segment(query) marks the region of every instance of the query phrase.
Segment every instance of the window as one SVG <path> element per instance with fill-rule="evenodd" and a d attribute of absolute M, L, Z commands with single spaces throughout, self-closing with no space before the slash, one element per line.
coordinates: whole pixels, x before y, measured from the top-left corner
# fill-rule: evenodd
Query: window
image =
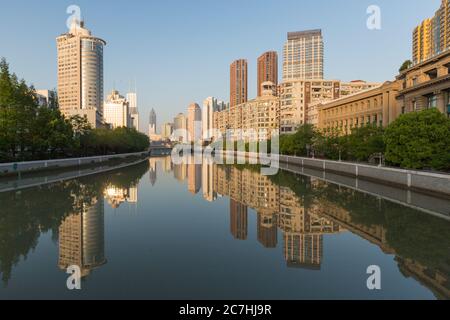
<path fill-rule="evenodd" d="M 437 108 L 437 96 L 435 95 L 433 95 L 428 97 L 428 107 L 429 109 L 433 108 Z"/>

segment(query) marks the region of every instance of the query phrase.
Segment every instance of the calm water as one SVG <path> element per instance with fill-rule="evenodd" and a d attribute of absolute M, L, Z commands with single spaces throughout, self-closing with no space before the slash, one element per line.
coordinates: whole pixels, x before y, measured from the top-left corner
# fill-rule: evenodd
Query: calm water
<path fill-rule="evenodd" d="M 315 179 L 283 172 L 273 177 L 261 176 L 257 167 L 243 166 L 195 165 L 172 165 L 170 158 L 160 158 L 117 171 L 41 187 L 0 194 L 0 299 L 25 298 L 59 298 L 64 299 L 91 298 L 200 299 L 328 299 L 345 298 L 368 299 L 450 299 L 450 222 L 406 207 Z M 83 279 L 81 291 L 69 291 L 66 287 L 66 268 L 71 265 L 82 266 Z M 382 273 L 382 290 L 373 292 L 367 289 L 367 266 L 378 265 Z"/>

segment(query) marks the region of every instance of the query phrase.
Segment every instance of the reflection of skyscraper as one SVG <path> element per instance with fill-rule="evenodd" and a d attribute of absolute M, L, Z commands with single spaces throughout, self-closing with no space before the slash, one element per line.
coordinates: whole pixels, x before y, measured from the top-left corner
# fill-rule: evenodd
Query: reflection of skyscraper
<path fill-rule="evenodd" d="M 163 171 L 167 173 L 172 171 L 173 167 L 172 166 L 172 158 L 170 157 L 166 157 L 162 160 L 163 170 Z"/>
<path fill-rule="evenodd" d="M 207 201 L 212 202 L 216 200 L 217 199 L 217 195 L 214 190 L 214 166 L 212 162 L 213 161 L 208 161 L 207 159 L 203 159 L 202 168 L 202 186 L 203 196 Z"/>
<path fill-rule="evenodd" d="M 173 166 L 174 176 L 178 181 L 183 182 L 186 180 L 187 174 L 187 165 L 184 163 L 181 164 Z"/>
<path fill-rule="evenodd" d="M 83 208 L 80 213 L 75 213 L 67 217 L 62 223 L 59 229 L 59 267 L 64 270 L 73 265 L 80 266 L 83 277 L 87 276 L 94 269 L 106 263 L 104 248 L 104 202 L 102 198 L 98 198 L 93 205 L 89 205 L 83 204 Z"/>
<path fill-rule="evenodd" d="M 201 165 L 193 164 L 188 164 L 188 189 L 192 194 L 196 194 L 200 191 L 202 179 L 202 170 Z"/>
<path fill-rule="evenodd" d="M 323 236 L 320 234 L 307 234 L 285 233 L 284 238 L 284 254 L 288 267 L 295 267 L 315 269 L 320 269 L 323 253 Z"/>
<path fill-rule="evenodd" d="M 149 178 L 152 186 L 153 186 L 156 184 L 157 178 L 157 164 L 156 159 L 152 158 L 148 161 L 150 162 L 149 174 Z"/>
<path fill-rule="evenodd" d="M 257 222 L 257 230 L 258 240 L 264 247 L 269 248 L 277 248 L 277 232 L 278 230 L 276 218 L 276 214 L 274 213 L 268 214 L 258 213 Z"/>
<path fill-rule="evenodd" d="M 248 211 L 246 206 L 230 198 L 230 229 L 231 233 L 235 239 L 242 240 L 246 240 L 248 235 Z"/>

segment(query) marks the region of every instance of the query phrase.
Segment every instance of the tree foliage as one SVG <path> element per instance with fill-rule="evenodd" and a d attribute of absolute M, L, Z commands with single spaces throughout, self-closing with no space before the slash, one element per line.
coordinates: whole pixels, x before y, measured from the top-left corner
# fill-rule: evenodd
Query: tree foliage
<path fill-rule="evenodd" d="M 406 60 L 401 66 L 399 70 L 400 73 L 410 68 L 413 64 L 411 60 Z"/>
<path fill-rule="evenodd" d="M 402 115 L 386 129 L 384 140 L 386 144 L 386 160 L 391 164 L 405 168 L 416 169 L 430 168 L 438 170 L 450 170 L 450 119 L 446 118 L 443 114 L 436 109 L 430 109 L 420 112 L 415 112 Z"/>
<path fill-rule="evenodd" d="M 149 138 L 133 129 L 121 128 L 113 130 L 103 129 L 92 129 L 85 117 L 76 116 L 66 119 L 59 110 L 57 96 L 50 96 L 49 105 L 39 105 L 35 90 L 32 86 L 27 86 L 24 80 L 19 80 L 15 74 L 11 74 L 8 64 L 4 58 L 0 62 L 0 162 L 38 160 L 76 156 L 99 155 L 128 152 L 139 152 L 148 149 L 149 143 Z"/>

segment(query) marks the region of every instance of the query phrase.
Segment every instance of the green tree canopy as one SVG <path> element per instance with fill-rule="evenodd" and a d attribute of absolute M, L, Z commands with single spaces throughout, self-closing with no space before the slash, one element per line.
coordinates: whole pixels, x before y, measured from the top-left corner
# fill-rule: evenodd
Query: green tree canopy
<path fill-rule="evenodd" d="M 390 163 L 394 165 L 412 169 L 418 169 L 431 168 L 437 170 L 450 170 L 450 119 L 446 118 L 443 114 L 436 109 L 430 109 L 425 111 L 408 113 L 401 116 L 386 129 L 384 140 L 386 144 L 386 160 Z"/>

